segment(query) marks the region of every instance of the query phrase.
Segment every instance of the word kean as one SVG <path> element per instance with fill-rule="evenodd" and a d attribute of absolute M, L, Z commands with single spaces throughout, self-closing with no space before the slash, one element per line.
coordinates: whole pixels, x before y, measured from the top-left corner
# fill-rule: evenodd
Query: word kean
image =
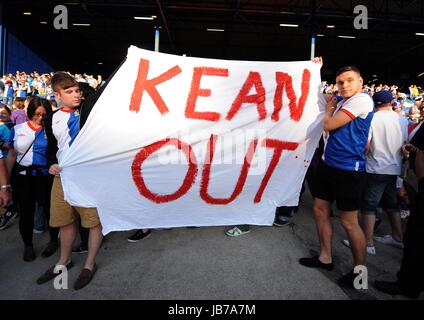
<path fill-rule="evenodd" d="M 161 114 L 163 115 L 169 112 L 169 109 L 156 88 L 156 86 L 178 76 L 183 70 L 177 65 L 156 77 L 151 79 L 147 79 L 150 61 L 146 59 L 141 59 L 139 64 L 138 73 L 134 86 L 129 107 L 131 111 L 139 112 L 144 92 L 148 93 Z M 303 72 L 301 87 L 301 95 L 298 102 L 295 92 L 293 88 L 292 78 L 288 73 L 280 72 L 275 73 L 276 86 L 273 101 L 274 109 L 270 118 L 274 121 L 279 121 L 279 115 L 283 105 L 283 93 L 285 92 L 289 100 L 289 104 L 290 116 L 292 120 L 297 121 L 301 119 L 306 101 L 308 97 L 310 84 L 311 74 L 309 70 L 305 68 Z M 222 118 L 222 114 L 211 111 L 196 112 L 196 102 L 199 97 L 210 97 L 212 90 L 211 88 L 200 88 L 201 78 L 206 76 L 223 77 L 229 77 L 229 69 L 210 67 L 201 67 L 194 67 L 190 90 L 187 96 L 185 112 L 185 118 L 211 121 L 216 122 Z M 255 71 L 250 71 L 248 75 L 231 106 L 225 118 L 230 121 L 234 118 L 244 103 L 257 104 L 258 120 L 264 120 L 267 115 L 267 111 L 265 107 L 265 90 L 260 73 Z M 249 94 L 253 87 L 257 93 Z"/>
<path fill-rule="evenodd" d="M 139 193 L 144 197 L 158 204 L 174 201 L 185 195 L 193 185 L 199 170 L 196 158 L 191 146 L 175 138 L 168 138 L 152 144 L 141 149 L 136 155 L 132 164 L 132 174 L 133 180 L 138 189 Z M 257 139 L 251 141 L 247 152 L 236 184 L 232 194 L 225 198 L 216 198 L 211 196 L 208 192 L 208 188 L 210 181 L 210 174 L 214 156 L 215 146 L 217 139 L 217 135 L 211 135 L 209 141 L 202 171 L 200 190 L 200 197 L 207 203 L 213 205 L 225 205 L 230 203 L 236 199 L 243 190 L 247 177 L 252 159 L 258 146 L 265 148 L 269 148 L 274 149 L 272 158 L 263 178 L 253 199 L 254 203 L 259 203 L 270 179 L 279 161 L 284 150 L 294 151 L 298 147 L 298 143 L 266 138 L 259 143 Z M 147 186 L 143 177 L 142 166 L 144 161 L 151 155 L 166 146 L 173 146 L 182 151 L 185 155 L 188 163 L 188 167 L 186 175 L 179 189 L 175 192 L 171 194 L 161 194 L 153 193 Z"/>

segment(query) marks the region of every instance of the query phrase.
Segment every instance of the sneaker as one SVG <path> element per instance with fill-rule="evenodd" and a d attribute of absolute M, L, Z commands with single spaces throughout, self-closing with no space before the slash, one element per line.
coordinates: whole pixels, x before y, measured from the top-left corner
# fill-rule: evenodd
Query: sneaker
<path fill-rule="evenodd" d="M 134 233 L 134 234 L 130 236 L 127 240 L 132 243 L 137 242 L 143 239 L 147 238 L 151 235 L 151 231 L 150 229 L 146 232 L 144 233 L 141 228 Z"/>
<path fill-rule="evenodd" d="M 41 234 L 45 232 L 45 230 L 39 230 L 34 228 L 33 231 L 34 234 Z"/>
<path fill-rule="evenodd" d="M 87 253 L 88 251 L 88 249 L 83 247 L 84 246 L 79 245 L 81 246 L 76 247 L 72 249 L 72 253 L 76 253 L 80 254 Z"/>
<path fill-rule="evenodd" d="M 27 246 L 24 251 L 23 260 L 27 262 L 31 262 L 31 261 L 35 260 L 36 256 L 34 250 L 32 246 Z"/>
<path fill-rule="evenodd" d="M 2 216 L 2 218 L 0 222 L 0 230 L 3 230 L 8 227 L 13 220 L 14 220 L 18 213 L 16 211 L 14 212 L 10 211 L 6 211 Z"/>
<path fill-rule="evenodd" d="M 308 257 L 299 259 L 299 263 L 304 266 L 306 267 L 313 268 L 319 268 L 324 269 L 330 271 L 332 271 L 334 267 L 334 265 L 331 261 L 331 263 L 324 263 L 319 260 L 319 256 L 315 256 L 310 258 Z"/>
<path fill-rule="evenodd" d="M 232 237 L 237 237 L 239 236 L 250 232 L 250 229 L 243 230 L 236 226 L 230 229 L 226 232 L 226 235 Z"/>
<path fill-rule="evenodd" d="M 405 219 L 409 217 L 410 215 L 410 210 L 401 210 L 400 213 L 401 219 Z"/>
<path fill-rule="evenodd" d="M 381 243 L 403 249 L 404 247 L 404 245 L 402 241 L 398 241 L 394 239 L 393 239 L 391 235 L 385 235 L 382 237 L 374 237 L 374 240 L 380 243 Z"/>
<path fill-rule="evenodd" d="M 54 242 L 49 242 L 49 243 L 45 249 L 43 251 L 41 255 L 42 257 L 46 258 L 52 255 L 57 251 L 58 247 L 58 243 Z"/>
<path fill-rule="evenodd" d="M 375 246 L 371 246 L 367 245 L 367 253 L 371 255 L 376 255 L 376 250 Z M 345 239 L 346 240 L 342 240 L 342 244 L 347 247 L 350 248 L 350 245 L 349 240 Z"/>
<path fill-rule="evenodd" d="M 279 218 L 276 218 L 274 222 L 273 221 L 273 226 L 278 227 L 282 227 L 290 225 L 290 221 L 288 220 L 283 220 Z"/>

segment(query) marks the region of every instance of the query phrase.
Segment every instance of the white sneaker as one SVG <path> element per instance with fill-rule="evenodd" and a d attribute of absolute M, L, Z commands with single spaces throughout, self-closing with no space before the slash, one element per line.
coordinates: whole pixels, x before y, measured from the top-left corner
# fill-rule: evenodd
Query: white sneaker
<path fill-rule="evenodd" d="M 376 251 L 375 246 L 367 246 L 367 253 L 371 255 L 376 255 Z M 346 240 L 342 240 L 342 244 L 347 247 L 350 248 L 350 245 L 349 240 L 345 239 Z"/>
<path fill-rule="evenodd" d="M 371 255 L 376 255 L 376 251 L 375 246 L 368 246 L 367 244 L 367 253 Z"/>
<path fill-rule="evenodd" d="M 410 210 L 402 210 L 400 211 L 401 219 L 405 219 L 409 217 L 410 215 Z"/>
<path fill-rule="evenodd" d="M 246 230 L 243 230 L 237 227 L 237 226 L 230 229 L 226 232 L 226 235 L 232 237 L 237 237 L 239 236 L 250 232 L 250 228 Z"/>
<path fill-rule="evenodd" d="M 374 237 L 374 240 L 380 243 L 381 243 L 403 249 L 404 247 L 404 245 L 402 241 L 398 241 L 394 239 L 393 238 L 391 235 L 386 235 L 382 237 Z"/>

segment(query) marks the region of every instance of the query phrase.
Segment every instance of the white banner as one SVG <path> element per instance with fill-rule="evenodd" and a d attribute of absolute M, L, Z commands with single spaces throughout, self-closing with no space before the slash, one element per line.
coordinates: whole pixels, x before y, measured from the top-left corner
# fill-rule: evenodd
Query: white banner
<path fill-rule="evenodd" d="M 182 57 L 143 50 L 132 46 L 128 51 L 127 59 L 114 76 L 94 107 L 86 123 L 60 164 L 64 168 L 61 174 L 66 200 L 71 204 L 86 207 L 97 207 L 105 234 L 120 230 L 188 226 L 210 226 L 244 224 L 272 225 L 276 207 L 297 205 L 302 182 L 322 132 L 323 101 L 319 94 L 320 78 L 319 65 L 309 62 L 268 62 L 234 61 Z"/>

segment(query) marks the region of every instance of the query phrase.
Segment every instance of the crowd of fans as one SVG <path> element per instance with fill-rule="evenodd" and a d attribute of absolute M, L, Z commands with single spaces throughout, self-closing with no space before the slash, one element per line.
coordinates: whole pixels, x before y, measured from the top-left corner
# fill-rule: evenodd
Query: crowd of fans
<path fill-rule="evenodd" d="M 11 129 L 16 125 L 23 123 L 29 120 L 26 111 L 32 98 L 39 97 L 48 100 L 54 111 L 58 108 L 57 104 L 51 84 L 51 79 L 54 73 L 40 73 L 36 71 L 29 73 L 18 71 L 14 74 L 10 73 L 2 76 L 0 80 L 0 149 L 5 160 L 7 157 L 9 148 L 8 143 Z M 96 79 L 93 75 L 81 74 L 71 74 L 77 81 L 80 85 L 82 91 L 91 94 L 102 85 L 105 83 L 99 74 Z M 0 230 L 5 229 L 10 222 L 16 217 L 18 213 L 15 206 L 12 206 L 10 211 L 0 207 L 0 213 L 5 211 L 5 215 L 0 215 Z M 41 233 L 45 231 L 47 223 L 42 212 L 43 208 L 38 206 L 36 212 L 34 224 L 34 233 Z"/>
<path fill-rule="evenodd" d="M 421 117 L 419 107 L 423 100 L 424 95 L 424 91 L 421 87 L 414 84 L 408 87 L 408 92 L 402 92 L 397 85 L 377 84 L 367 84 L 363 86 L 363 92 L 369 94 L 372 98 L 377 92 L 384 91 L 390 91 L 394 97 L 393 104 L 393 109 L 397 112 L 408 118 L 410 125 L 419 123 Z M 338 90 L 336 85 L 328 83 L 325 81 L 322 82 L 321 91 L 322 93 L 338 95 Z"/>
<path fill-rule="evenodd" d="M 53 91 L 50 80 L 53 75 L 53 72 L 41 74 L 36 71 L 29 73 L 18 71 L 14 74 L 10 73 L 6 75 L 3 75 L 0 81 L 0 94 L 2 98 L 2 103 L 9 106 L 13 105 L 15 100 L 21 100 L 31 96 L 37 96 L 48 99 L 50 102 L 55 100 Z M 93 75 L 81 74 L 73 74 L 74 78 L 79 82 L 86 83 L 94 89 L 95 89 L 102 85 L 104 82 L 100 74 L 98 75 L 96 80 Z"/>

